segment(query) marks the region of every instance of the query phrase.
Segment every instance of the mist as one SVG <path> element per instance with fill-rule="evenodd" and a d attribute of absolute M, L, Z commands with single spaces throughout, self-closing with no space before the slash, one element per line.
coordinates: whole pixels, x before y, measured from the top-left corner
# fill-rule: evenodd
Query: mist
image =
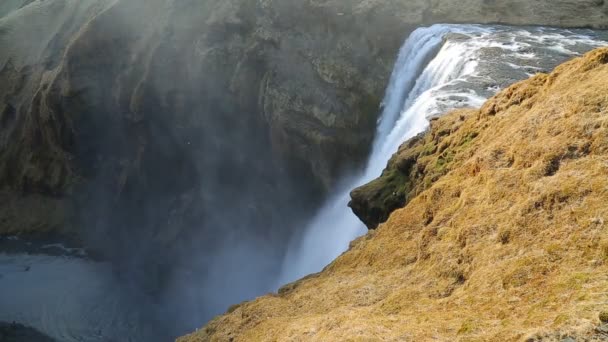
<path fill-rule="evenodd" d="M 228 25 L 194 25 L 217 10 L 218 2 L 172 2 L 170 14 L 162 13 L 163 5 L 140 1 L 129 1 L 113 6 L 95 20 L 89 30 L 67 50 L 69 81 L 79 94 L 60 105 L 60 111 L 82 109 L 73 124 L 80 128 L 76 140 L 87 142 L 74 147 L 80 164 L 92 181 L 77 191 L 83 197 L 79 204 L 85 245 L 112 262 L 117 283 L 128 284 L 123 290 L 146 294 L 132 304 L 151 314 L 149 325 L 162 333 L 174 337 L 193 330 L 230 306 L 273 290 L 290 237 L 310 214 L 324 192 L 309 171 L 278 155 L 273 149 L 270 129 L 259 108 L 257 89 L 248 89 L 249 85 L 261 82 L 266 65 L 254 56 L 243 60 L 215 47 L 249 29 L 245 20 L 252 13 L 240 12 L 243 21 Z"/>
<path fill-rule="evenodd" d="M 149 332 L 145 338 L 163 341 L 193 331 L 215 316 L 226 311 L 229 306 L 274 291 L 285 281 L 282 275 L 289 262 L 285 260 L 289 245 L 299 240 L 308 222 L 344 175 L 362 166 L 372 139 L 377 104 L 384 81 L 380 76 L 377 89 L 367 90 L 370 85 L 360 85 L 362 98 L 352 95 L 352 86 L 336 91 L 331 84 L 321 87 L 309 62 L 299 62 L 301 48 L 331 51 L 345 36 L 312 41 L 313 47 L 296 45 L 288 36 L 279 41 L 262 39 L 252 46 L 248 41 L 257 28 L 260 8 L 253 4 L 235 5 L 219 1 L 67 1 L 35 2 L 15 12 L 8 35 L 26 32 L 16 15 L 31 16 L 57 31 L 41 40 L 42 73 L 52 70 L 52 78 L 41 92 L 41 109 L 31 108 L 32 115 L 49 115 L 61 122 L 58 131 L 43 136 L 46 145 L 62 149 L 70 155 L 70 172 L 81 174 L 84 179 L 71 187 L 77 217 L 73 223 L 90 255 L 111 264 L 111 272 L 87 273 L 93 283 L 115 282 L 110 288 L 123 310 L 135 308 L 138 325 Z M 335 132 L 285 106 L 285 102 L 315 106 L 313 110 L 347 115 L 364 124 L 360 129 L 347 122 Z M 297 5 L 283 2 L 271 10 L 289 21 Z M 369 50 L 367 40 L 348 38 L 357 42 L 353 49 Z M 82 19 L 96 4 L 105 7 L 92 18 Z M 327 23 L 312 30 L 317 36 L 326 36 Z M 307 13 L 299 19 L 314 20 L 325 13 Z M 367 117 L 358 118 L 350 108 L 359 106 Z M 284 100 L 280 91 L 297 94 L 301 97 Z M 371 66 L 372 58 L 360 57 L 358 63 Z M 322 139 L 307 133 L 313 129 L 324 133 Z M 318 147 L 309 142 L 319 138 Z"/>
<path fill-rule="evenodd" d="M 265 115 L 258 85 L 269 79 L 266 54 L 273 53 L 272 47 L 260 46 L 257 52 L 236 52 L 255 24 L 255 6 L 242 5 L 236 10 L 222 1 L 55 1 L 15 3 L 0 21 L 2 44 L 28 38 L 30 46 L 14 45 L 2 52 L 3 65 L 14 64 L 16 69 L 33 66 L 24 87 L 40 88 L 33 99 L 21 94 L 23 103 L 29 100 L 44 104 L 37 107 L 20 107 L 24 115 L 52 117 L 58 124 L 35 143 L 58 153 L 57 162 L 68 165 L 61 175 L 66 178 L 79 173 L 78 181 L 62 180 L 60 185 L 32 185 L 59 195 L 70 192 L 76 217 L 72 222 L 90 256 L 111 264 L 111 273 L 99 272 L 88 275 L 102 282 L 116 282 L 111 288 L 123 308 L 136 308 L 143 329 L 149 329 L 158 340 L 179 336 L 197 328 L 216 315 L 225 312 L 229 306 L 274 290 L 289 240 L 318 207 L 328 187 L 300 157 L 278 150 L 280 137 Z M 227 10 L 237 16 L 230 23 L 223 20 Z M 31 19 L 40 23 L 35 32 L 27 27 Z"/>

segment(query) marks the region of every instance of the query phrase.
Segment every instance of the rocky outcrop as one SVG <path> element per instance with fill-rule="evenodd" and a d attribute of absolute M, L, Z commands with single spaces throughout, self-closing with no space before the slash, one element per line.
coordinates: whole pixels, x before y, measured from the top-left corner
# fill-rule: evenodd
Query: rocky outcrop
<path fill-rule="evenodd" d="M 550 74 L 539 74 L 502 91 L 485 103 L 481 109 L 456 111 L 438 119 L 428 133 L 402 146 L 385 173 L 400 172 L 404 175 L 390 180 L 411 195 L 405 207 L 393 211 L 387 222 L 352 243 L 349 250 L 319 273 L 288 285 L 279 291 L 236 306 L 201 329 L 178 341 L 339 340 L 585 340 L 603 337 L 605 311 L 608 262 L 606 255 L 608 241 L 605 236 L 608 194 L 608 96 L 608 48 L 601 48 L 560 66 Z M 437 175 L 427 180 L 421 176 L 405 180 L 417 167 L 417 162 Z"/>
<path fill-rule="evenodd" d="M 355 214 L 366 224 L 369 229 L 374 229 L 381 223 L 385 222 L 393 211 L 404 206 L 413 198 L 430 187 L 439 179 L 453 169 L 456 164 L 455 156 L 477 138 L 478 132 L 470 127 L 464 126 L 466 113 L 461 116 L 455 114 L 444 120 L 432 120 L 429 132 L 421 134 L 402 145 L 389 161 L 387 166 L 380 177 L 367 184 L 351 191 L 351 201 L 349 205 Z"/>

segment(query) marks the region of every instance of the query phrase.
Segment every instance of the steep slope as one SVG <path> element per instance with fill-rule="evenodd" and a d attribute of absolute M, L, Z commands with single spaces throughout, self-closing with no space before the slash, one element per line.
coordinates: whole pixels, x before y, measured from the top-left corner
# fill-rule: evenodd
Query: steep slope
<path fill-rule="evenodd" d="M 525 338 L 559 340 L 568 336 L 582 340 L 602 337 L 593 332 L 607 308 L 608 241 L 606 237 L 608 209 L 608 70 L 608 48 L 602 48 L 560 66 L 550 74 L 540 74 L 500 92 L 479 110 L 458 110 L 435 121 L 427 134 L 403 145 L 387 169 L 405 173 L 394 181 L 412 194 L 406 206 L 393 212 L 386 223 L 352 243 L 350 249 L 321 272 L 284 287 L 280 291 L 233 307 L 224 315 L 216 318 L 205 327 L 179 341 L 398 340 L 521 340 Z"/>

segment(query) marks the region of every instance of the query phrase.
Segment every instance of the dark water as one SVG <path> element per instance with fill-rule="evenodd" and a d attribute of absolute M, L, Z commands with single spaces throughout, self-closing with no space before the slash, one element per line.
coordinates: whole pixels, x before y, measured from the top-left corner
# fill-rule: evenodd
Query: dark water
<path fill-rule="evenodd" d="M 58 242 L 46 243 L 39 241 L 24 241 L 13 238 L 0 239 L 0 246 L 4 252 L 0 253 L 0 322 L 17 322 L 34 328 L 58 341 L 165 341 L 171 339 L 161 331 L 156 331 L 151 323 L 155 317 L 146 316 L 146 307 L 141 307 L 142 303 L 151 303 L 148 297 L 122 282 L 109 263 L 94 261 L 84 255 L 83 251 L 79 249 L 65 248 Z"/>

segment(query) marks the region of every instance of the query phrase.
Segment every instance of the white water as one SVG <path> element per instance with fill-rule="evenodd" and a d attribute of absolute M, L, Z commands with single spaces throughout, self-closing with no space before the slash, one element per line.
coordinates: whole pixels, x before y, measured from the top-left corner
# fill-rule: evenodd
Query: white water
<path fill-rule="evenodd" d="M 347 182 L 321 209 L 309 224 L 303 238 L 293 241 L 283 264 L 283 271 L 277 285 L 288 283 L 308 274 L 317 272 L 345 251 L 352 240 L 366 233 L 366 228 L 348 208 L 351 190 L 370 181 L 379 176 L 390 158 L 402 143 L 427 129 L 429 125 L 429 118 L 459 107 L 478 107 L 493 93 L 512 82 L 530 75 L 526 70 L 537 72 L 545 67 L 552 68 L 569 57 L 578 54 L 577 50 L 585 51 L 605 43 L 585 34 L 562 30 L 538 28 L 528 30 L 503 27 L 486 27 L 475 25 L 437 25 L 418 29 L 412 33 L 401 49 L 387 88 L 371 154 L 365 171 L 352 182 Z M 497 64 L 510 66 L 510 70 L 498 70 Z M 497 55 L 495 61 L 485 55 L 493 53 Z"/>

